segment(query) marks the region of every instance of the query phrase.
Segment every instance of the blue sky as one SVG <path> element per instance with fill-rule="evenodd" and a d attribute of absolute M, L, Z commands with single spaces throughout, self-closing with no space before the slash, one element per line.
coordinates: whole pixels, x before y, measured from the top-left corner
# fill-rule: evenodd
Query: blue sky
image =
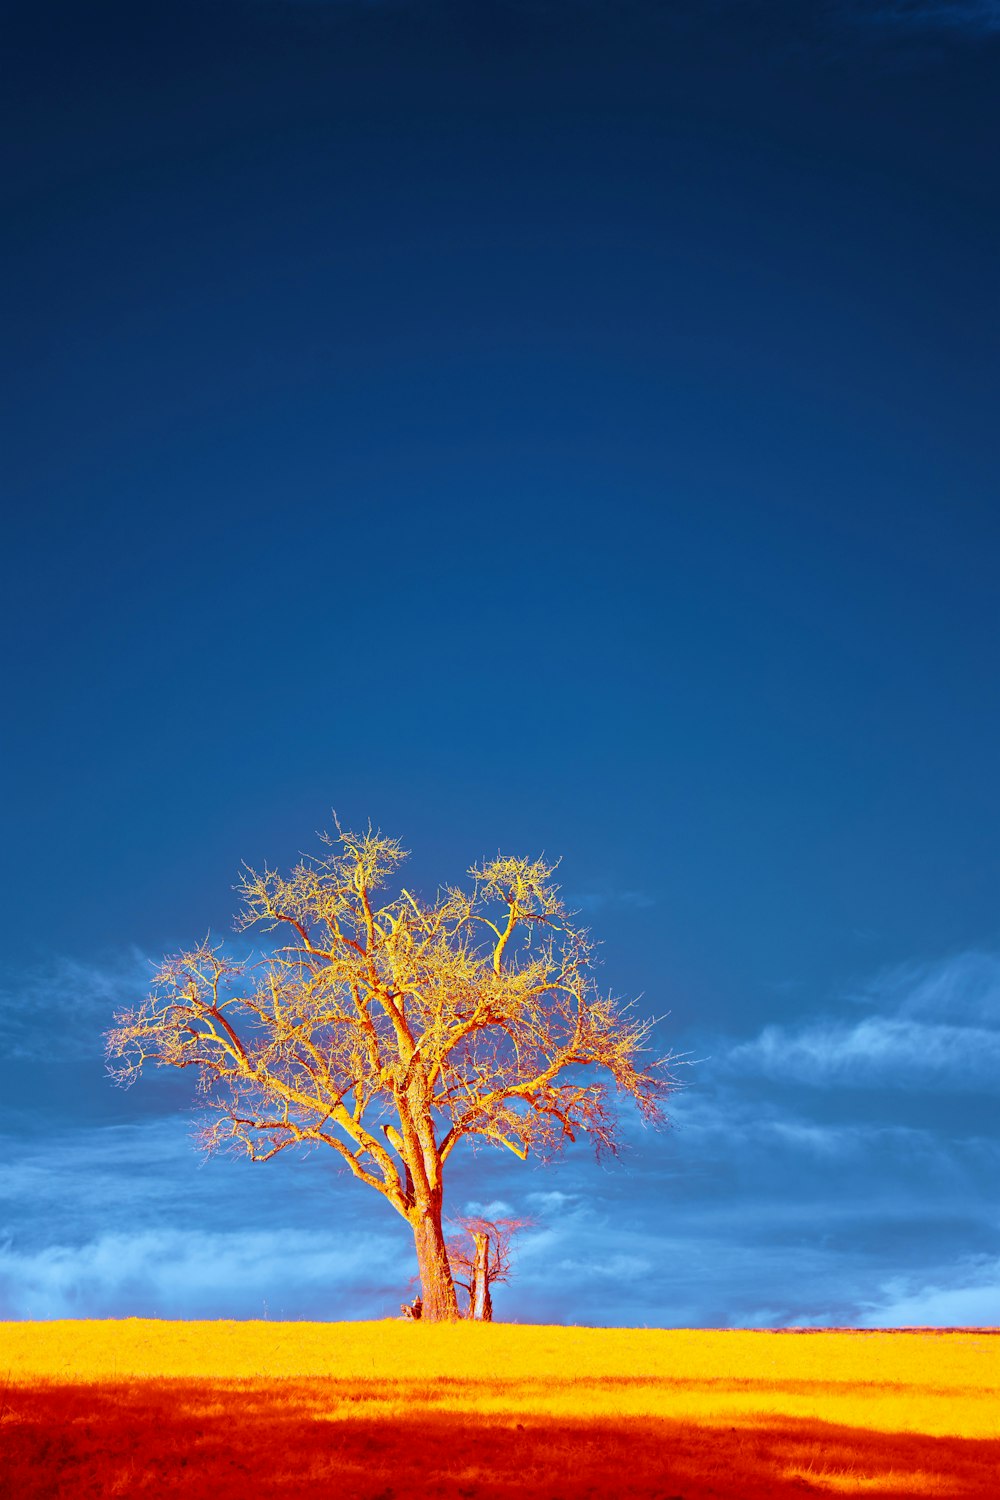
<path fill-rule="evenodd" d="M 606 983 L 662 1015 L 664 1043 L 693 1058 L 664 1137 L 631 1126 L 622 1163 L 595 1165 L 582 1148 L 546 1169 L 485 1155 L 454 1164 L 452 1207 L 502 1205 L 537 1218 L 497 1312 L 530 1320 L 639 1323 L 996 1323 L 1000 1293 L 996 1102 L 1000 1025 L 996 428 L 998 61 L 995 6 L 975 5 L 352 3 L 36 4 L 14 6 L 5 213 L 7 621 L 1 1043 L 0 1314 L 358 1316 L 395 1310 L 413 1270 L 404 1224 L 317 1156 L 254 1167 L 196 1156 L 185 1081 L 161 1075 L 124 1094 L 104 1078 L 99 1034 L 163 952 L 230 928 L 239 860 L 290 864 L 336 808 L 347 825 L 373 820 L 413 850 L 410 880 L 428 891 L 495 849 L 562 856 L 563 887 L 599 936 Z"/>

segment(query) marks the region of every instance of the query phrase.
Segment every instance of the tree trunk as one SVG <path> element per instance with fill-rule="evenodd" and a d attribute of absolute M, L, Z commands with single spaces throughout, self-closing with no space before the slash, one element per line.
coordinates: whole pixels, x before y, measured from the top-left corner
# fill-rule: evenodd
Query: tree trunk
<path fill-rule="evenodd" d="M 413 1229 L 423 1303 L 421 1320 L 433 1322 L 459 1320 L 459 1312 L 457 1298 L 443 1233 L 440 1202 L 416 1206 L 411 1223 Z"/>
<path fill-rule="evenodd" d="M 474 1231 L 473 1236 L 475 1247 L 473 1267 L 470 1314 L 473 1319 L 479 1321 L 492 1321 L 492 1303 L 489 1280 L 489 1235 L 483 1231 Z"/>

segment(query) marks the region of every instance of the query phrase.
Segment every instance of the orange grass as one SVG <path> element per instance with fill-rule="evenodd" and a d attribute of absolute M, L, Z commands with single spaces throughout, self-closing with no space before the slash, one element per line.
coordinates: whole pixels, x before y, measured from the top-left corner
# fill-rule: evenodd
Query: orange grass
<path fill-rule="evenodd" d="M 760 1331 L 608 1330 L 490 1325 L 197 1323 L 129 1321 L 0 1324 L 0 1497 L 211 1496 L 213 1500 L 324 1495 L 372 1500 L 418 1497 L 669 1497 L 767 1496 L 1000 1497 L 1000 1340 L 985 1331 L 774 1334 Z"/>

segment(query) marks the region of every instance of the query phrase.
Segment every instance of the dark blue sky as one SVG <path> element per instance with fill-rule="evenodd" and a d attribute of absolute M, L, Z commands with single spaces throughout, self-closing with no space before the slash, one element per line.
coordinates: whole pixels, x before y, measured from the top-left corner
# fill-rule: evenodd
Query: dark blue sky
<path fill-rule="evenodd" d="M 67 5 L 34 0 L 9 7 L 4 85 L 5 603 L 4 1034 L 10 1043 L 0 1099 L 6 1144 L 0 1312 L 214 1310 L 278 1308 L 268 1232 L 299 1236 L 302 1271 L 287 1311 L 376 1316 L 404 1275 L 405 1227 L 319 1163 L 203 1167 L 201 1217 L 180 1213 L 196 1169 L 169 1079 L 122 1096 L 106 1084 L 94 1039 L 160 952 L 229 926 L 239 859 L 288 864 L 336 809 L 348 825 L 373 819 L 414 851 L 412 882 L 432 888 L 492 850 L 563 855 L 564 887 L 593 920 L 610 986 L 670 1015 L 664 1038 L 699 1055 L 672 1132 L 611 1176 L 581 1158 L 537 1175 L 482 1157 L 462 1168 L 455 1206 L 560 1194 L 508 1300 L 509 1315 L 587 1320 L 576 1303 L 599 1286 L 612 1322 L 831 1320 L 996 1321 L 1000 1316 L 995 1063 L 1000 1059 L 1000 750 L 997 451 L 1000 13 L 993 4 L 711 3 L 313 0 Z M 329 1261 L 316 1196 L 352 1228 L 335 1246 L 388 1269 L 376 1289 Z M 204 1266 L 204 1244 L 235 1273 L 174 1300 L 149 1265 Z"/>

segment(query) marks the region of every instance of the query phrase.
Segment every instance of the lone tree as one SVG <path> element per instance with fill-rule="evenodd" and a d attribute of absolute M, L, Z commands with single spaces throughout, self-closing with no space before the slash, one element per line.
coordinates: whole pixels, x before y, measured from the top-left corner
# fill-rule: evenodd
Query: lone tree
<path fill-rule="evenodd" d="M 521 1230 L 534 1226 L 531 1219 L 505 1218 L 491 1220 L 478 1216 L 464 1216 L 454 1221 L 461 1234 L 447 1238 L 446 1245 L 456 1286 L 465 1291 L 468 1297 L 467 1317 L 479 1321 L 492 1321 L 493 1311 L 491 1287 L 497 1283 L 506 1282 L 510 1276 L 512 1241 Z"/>
<path fill-rule="evenodd" d="M 520 1157 L 547 1156 L 583 1134 L 601 1151 L 616 1152 L 615 1113 L 609 1084 L 634 1100 L 645 1121 L 663 1123 L 661 1102 L 673 1086 L 668 1058 L 648 1062 L 645 1049 L 654 1025 L 595 987 L 589 935 L 572 923 L 545 862 L 500 856 L 470 870 L 471 888 L 446 888 L 428 902 L 405 890 L 387 898 L 384 888 L 406 855 L 397 841 L 370 830 L 358 837 L 337 828 L 321 858 L 306 858 L 287 876 L 245 868 L 238 932 L 255 926 L 280 935 L 255 962 L 235 962 L 209 941 L 165 960 L 144 1003 L 119 1015 L 107 1039 L 112 1076 L 128 1084 L 148 1063 L 196 1070 L 211 1113 L 200 1140 L 207 1149 L 231 1147 L 259 1162 L 302 1143 L 323 1143 L 406 1220 L 414 1236 L 426 1320 L 441 1321 L 460 1317 L 442 1223 L 444 1167 L 463 1140 L 505 1147 Z"/>

